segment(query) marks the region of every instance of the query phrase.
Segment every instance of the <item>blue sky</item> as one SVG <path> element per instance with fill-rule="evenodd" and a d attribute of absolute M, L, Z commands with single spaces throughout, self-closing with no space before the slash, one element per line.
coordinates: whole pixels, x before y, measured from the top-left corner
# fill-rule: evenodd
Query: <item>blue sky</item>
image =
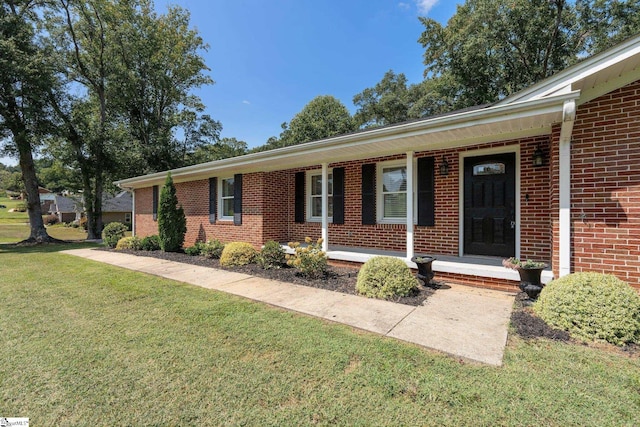
<path fill-rule="evenodd" d="M 246 141 L 250 147 L 264 144 L 270 136 L 279 136 L 281 123 L 290 121 L 310 100 L 319 95 L 334 95 L 352 112 L 356 112 L 352 100 L 354 95 L 376 84 L 388 69 L 404 73 L 412 84 L 422 80 L 423 69 L 422 58 L 423 49 L 417 41 L 423 29 L 417 16 L 428 16 L 444 23 L 454 14 L 459 1 L 439 0 L 189 0 L 156 0 L 157 11 L 164 14 L 168 4 L 174 4 L 191 11 L 191 25 L 197 29 L 210 48 L 203 55 L 215 84 L 196 91 L 206 106 L 206 112 L 223 124 L 222 136 Z M 17 164 L 16 160 L 0 158 L 0 163 Z"/>

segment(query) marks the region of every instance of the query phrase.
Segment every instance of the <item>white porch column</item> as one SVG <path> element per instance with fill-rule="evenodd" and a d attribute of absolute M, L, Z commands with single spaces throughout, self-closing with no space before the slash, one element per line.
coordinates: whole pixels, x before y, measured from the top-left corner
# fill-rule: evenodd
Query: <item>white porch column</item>
<path fill-rule="evenodd" d="M 559 276 L 561 277 L 571 273 L 571 165 L 571 138 L 576 112 L 575 100 L 565 101 L 563 109 L 563 121 L 560 134 L 559 143 Z"/>
<path fill-rule="evenodd" d="M 135 190 L 133 189 L 131 189 L 132 197 L 132 212 L 131 216 L 132 232 L 132 236 L 135 236 L 136 227 L 135 226 Z"/>
<path fill-rule="evenodd" d="M 414 255 L 414 219 L 413 198 L 414 200 L 413 191 L 414 186 L 413 179 L 414 174 L 413 171 L 413 151 L 408 151 L 406 154 L 406 177 L 407 181 L 406 190 L 406 209 L 407 213 L 406 218 L 406 256 L 409 261 Z"/>
<path fill-rule="evenodd" d="M 322 249 L 324 252 L 328 251 L 328 163 L 322 163 L 322 225 L 322 236 L 323 241 L 322 245 Z"/>

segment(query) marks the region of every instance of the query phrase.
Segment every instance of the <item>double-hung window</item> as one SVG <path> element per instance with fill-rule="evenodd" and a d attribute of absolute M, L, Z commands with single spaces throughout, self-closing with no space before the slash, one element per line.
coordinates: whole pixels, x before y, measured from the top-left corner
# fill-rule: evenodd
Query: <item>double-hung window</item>
<path fill-rule="evenodd" d="M 307 219 L 311 221 L 320 221 L 322 218 L 322 171 L 309 171 L 307 175 L 308 188 L 307 189 L 308 198 L 307 209 Z M 333 177 L 332 173 L 328 173 L 328 218 L 331 222 L 333 215 Z"/>
<path fill-rule="evenodd" d="M 234 219 L 234 177 L 224 178 L 219 180 L 220 184 L 219 195 L 220 193 L 219 210 L 219 218 L 222 220 L 228 220 L 230 221 Z"/>
<path fill-rule="evenodd" d="M 406 222 L 407 214 L 407 180 L 413 178 L 407 176 L 407 171 L 406 162 L 386 162 L 378 164 L 377 179 L 377 186 L 378 192 L 377 196 L 378 216 L 378 221 L 384 223 L 402 223 Z"/>

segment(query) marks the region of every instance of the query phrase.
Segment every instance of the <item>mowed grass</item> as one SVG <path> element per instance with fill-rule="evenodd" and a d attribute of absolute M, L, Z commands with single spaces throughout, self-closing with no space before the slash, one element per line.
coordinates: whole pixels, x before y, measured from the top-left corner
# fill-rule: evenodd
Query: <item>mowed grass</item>
<path fill-rule="evenodd" d="M 0 243 L 15 243 L 27 239 L 30 234 L 30 228 L 28 224 L 6 224 L 0 223 Z M 66 227 L 60 224 L 60 225 L 51 226 L 47 227 L 47 231 L 50 236 L 62 240 L 73 241 L 86 239 L 87 233 L 81 228 Z"/>
<path fill-rule="evenodd" d="M 12 200 L 7 197 L 0 197 L 0 205 L 6 206 L 6 208 L 0 208 L 0 224 L 27 224 L 29 220 L 27 212 L 8 212 L 24 202 L 21 200 Z"/>
<path fill-rule="evenodd" d="M 594 348 L 541 340 L 529 342 L 511 336 L 502 368 L 471 364 L 415 346 L 220 293 L 57 253 L 58 247 L 49 245 L 43 248 L 0 248 L 0 293 L 3 307 L 0 319 L 0 412 L 3 417 L 29 417 L 32 425 L 328 425 L 432 425 L 469 426 L 524 425 L 547 426 L 616 426 L 640 424 L 640 360 Z"/>

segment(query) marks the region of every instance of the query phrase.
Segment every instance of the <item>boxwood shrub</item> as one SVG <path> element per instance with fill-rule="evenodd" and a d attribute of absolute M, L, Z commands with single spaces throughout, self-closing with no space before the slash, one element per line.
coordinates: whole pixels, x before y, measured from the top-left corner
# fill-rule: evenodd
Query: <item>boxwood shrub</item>
<path fill-rule="evenodd" d="M 286 254 L 284 250 L 280 244 L 276 241 L 270 240 L 265 243 L 259 254 L 257 258 L 257 263 L 264 269 L 278 269 L 285 265 L 286 261 Z"/>
<path fill-rule="evenodd" d="M 127 227 L 123 224 L 118 222 L 111 222 L 105 226 L 102 234 L 103 242 L 111 248 L 115 248 L 119 240 L 124 237 L 126 232 L 128 231 Z"/>
<path fill-rule="evenodd" d="M 258 253 L 249 243 L 241 242 L 232 242 L 225 245 L 220 258 L 220 265 L 229 267 L 232 266 L 240 266 L 250 264 L 254 262 Z"/>
<path fill-rule="evenodd" d="M 568 331 L 572 337 L 582 341 L 604 341 L 617 345 L 640 341 L 640 295 L 630 286 L 613 275 L 589 272 L 571 274 L 552 281 L 544 287 L 534 307 L 535 313 L 551 326 Z"/>
<path fill-rule="evenodd" d="M 359 293 L 368 297 L 372 297 L 386 299 L 409 295 L 417 290 L 418 285 L 417 280 L 405 262 L 398 258 L 380 256 L 371 258 L 361 268 L 358 274 L 356 288 Z"/>

